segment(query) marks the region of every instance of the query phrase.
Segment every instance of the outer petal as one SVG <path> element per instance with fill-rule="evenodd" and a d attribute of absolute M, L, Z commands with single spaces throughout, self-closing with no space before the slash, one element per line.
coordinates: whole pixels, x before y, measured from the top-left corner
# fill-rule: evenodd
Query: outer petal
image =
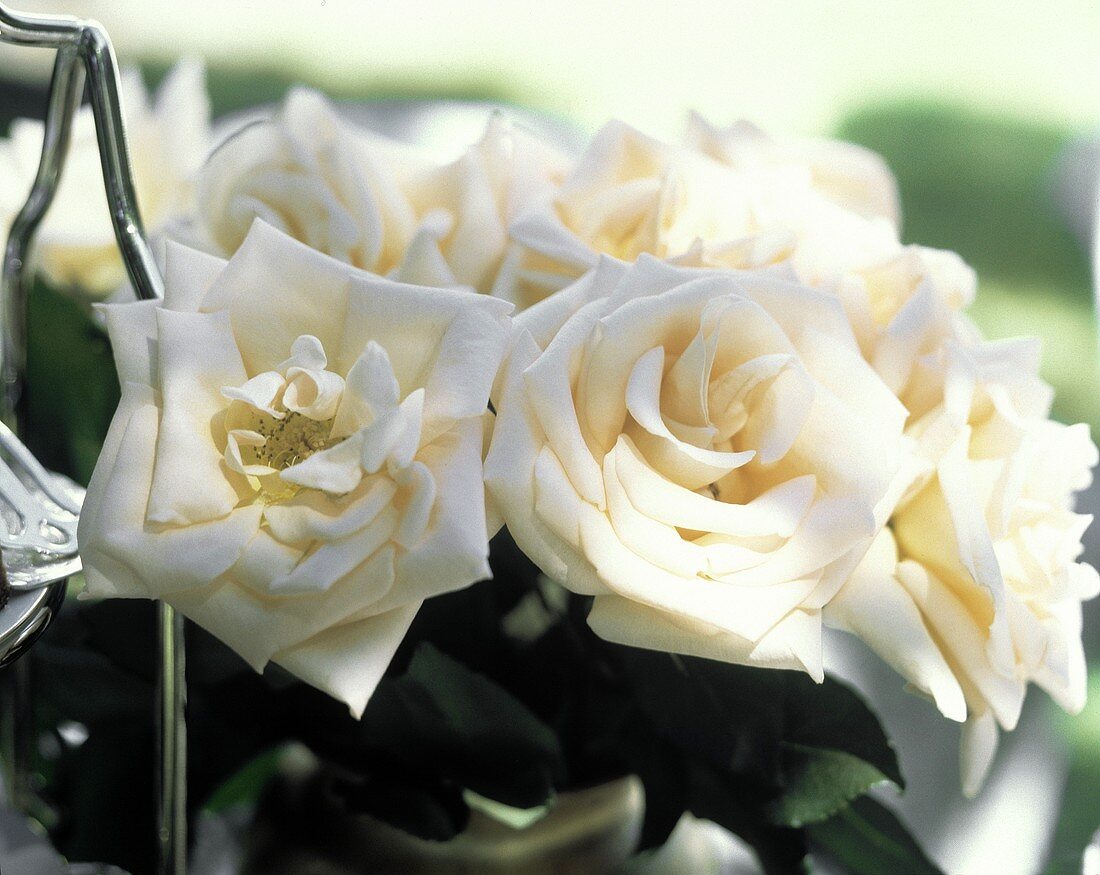
<path fill-rule="evenodd" d="M 413 603 L 378 615 L 337 626 L 320 633 L 313 638 L 274 656 L 273 660 L 307 682 L 349 705 L 353 718 L 360 717 L 419 609 L 420 603 Z"/>
<path fill-rule="evenodd" d="M 165 298 L 162 305 L 165 309 L 193 312 L 199 311 L 205 297 L 227 265 L 225 260 L 168 239 L 165 251 Z"/>
<path fill-rule="evenodd" d="M 204 586 L 224 573 L 238 558 L 240 553 L 259 528 L 260 506 L 243 507 L 220 519 L 174 529 L 159 529 L 145 525 L 145 510 L 153 476 L 153 455 L 157 440 L 158 412 L 147 390 L 130 383 L 89 490 L 86 506 L 92 513 L 81 517 L 80 541 L 87 568 L 90 594 L 129 597 L 155 597 Z M 188 556 L 186 564 L 180 561 L 181 556 Z"/>
<path fill-rule="evenodd" d="M 299 336 L 307 334 L 317 337 L 326 350 L 340 350 L 351 271 L 347 265 L 313 250 L 257 219 L 237 252 L 211 287 L 203 303 L 205 311 L 229 309 L 235 338 L 249 375 L 276 369 Z"/>
<path fill-rule="evenodd" d="M 121 385 L 132 382 L 159 389 L 158 367 L 157 326 L 156 313 L 159 307 L 159 301 L 145 301 L 124 305 L 102 305 L 101 311 L 104 315 Z"/>
<path fill-rule="evenodd" d="M 547 509 L 537 512 L 538 499 L 536 491 L 535 466 L 545 434 L 523 394 L 522 373 L 539 352 L 530 335 L 525 332 L 518 335 L 502 375 L 503 386 L 491 445 L 484 464 L 484 478 L 486 487 L 516 542 L 530 558 L 552 578 L 580 592 L 591 594 L 606 591 L 606 587 L 598 582 L 588 564 L 569 541 L 556 534 L 541 518 Z M 577 518 L 573 510 L 581 501 L 571 489 L 568 493 L 551 493 L 557 500 L 549 512 L 557 524 L 557 531 L 571 531 L 576 545 Z"/>
<path fill-rule="evenodd" d="M 918 690 L 932 697 L 940 711 L 950 719 L 962 722 L 966 719 L 967 709 L 961 686 L 928 630 L 917 607 L 908 593 L 896 579 L 897 552 L 891 532 L 883 529 L 859 566 L 833 599 L 822 611 L 827 624 L 851 633 L 863 640 Z"/>
<path fill-rule="evenodd" d="M 502 324 L 512 306 L 504 301 L 459 290 L 402 285 L 399 295 L 393 294 L 393 281 L 357 272 L 351 283 L 346 313 L 340 312 L 344 330 L 341 344 L 324 348 L 338 350 L 333 369 L 345 374 L 372 340 L 386 348 L 403 396 L 422 386 L 442 353 L 453 361 L 464 360 L 471 364 L 471 372 L 466 375 L 472 395 L 487 397 L 506 339 L 491 322 Z M 455 334 L 448 341 L 445 354 L 439 349 L 450 328 L 460 317 L 483 321 L 489 338 L 484 341 Z M 479 349 L 488 355 L 488 359 L 475 364 L 468 357 Z"/>
<path fill-rule="evenodd" d="M 276 654 L 289 649 L 332 627 L 357 617 L 383 592 L 388 591 L 393 581 L 393 548 L 384 547 L 321 595 L 306 597 L 299 593 L 281 597 L 264 595 L 226 575 L 206 587 L 173 593 L 167 599 L 174 607 L 221 639 L 232 643 L 233 648 L 258 671 Z"/>
<path fill-rule="evenodd" d="M 969 718 L 964 725 L 961 739 L 960 758 L 962 776 L 963 794 L 969 798 L 975 797 L 981 788 L 992 764 L 998 745 L 998 729 L 993 713 L 986 711 Z"/>
<path fill-rule="evenodd" d="M 806 671 L 819 682 L 823 679 L 820 618 L 815 615 L 796 610 L 758 641 L 751 641 L 697 620 L 660 611 L 634 601 L 610 595 L 596 597 L 587 622 L 599 637 L 612 642 L 666 652 L 697 656 L 738 664 Z"/>
<path fill-rule="evenodd" d="M 227 314 L 182 313 L 161 309 L 157 311 L 161 419 L 147 519 L 154 524 L 183 525 L 215 519 L 230 513 L 240 500 L 240 475 L 229 470 L 217 444 L 226 438 L 216 430 L 215 416 L 227 406 L 221 388 L 240 385 L 247 377 L 231 332 Z"/>

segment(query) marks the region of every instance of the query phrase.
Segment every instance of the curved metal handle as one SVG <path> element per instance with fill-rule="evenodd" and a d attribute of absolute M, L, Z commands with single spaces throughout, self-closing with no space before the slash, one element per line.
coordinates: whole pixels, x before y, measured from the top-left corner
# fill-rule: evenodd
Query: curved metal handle
<path fill-rule="evenodd" d="M 135 293 L 143 300 L 163 297 L 163 282 L 144 233 L 134 189 L 122 115 L 118 69 L 111 43 L 100 24 L 69 17 L 17 14 L 0 1 L 0 41 L 58 49 L 51 87 L 40 166 L 28 200 L 13 224 L 5 252 L 0 285 L 0 380 L 3 384 L 0 414 L 13 424 L 22 392 L 25 358 L 26 269 L 34 235 L 56 192 L 83 83 L 79 61 L 88 80 L 107 197 L 116 239 Z M 161 604 L 159 628 L 159 772 L 161 792 L 158 819 L 159 872 L 182 875 L 186 867 L 186 743 L 183 621 L 169 605 Z M 8 653 L 22 652 L 50 621 L 64 593 L 65 580 L 18 597 L 41 597 L 50 603 L 41 605 L 34 628 L 25 631 Z M 19 730 L 27 741 L 29 702 L 25 663 L 19 664 L 25 671 L 16 675 L 15 700 Z M 14 741 L 16 772 L 27 770 L 19 741 Z"/>
<path fill-rule="evenodd" d="M 87 75 L 102 164 L 105 187 L 116 237 L 129 277 L 139 298 L 148 299 L 163 297 L 163 281 L 145 236 L 134 190 L 121 110 L 119 74 L 113 48 L 105 31 L 97 22 L 66 16 L 30 15 L 14 11 L 0 2 L 0 41 L 57 48 L 59 52 L 55 73 L 55 83 L 59 70 L 70 76 L 76 61 L 71 52 L 82 61 Z M 45 200 L 36 220 L 28 224 L 30 237 L 56 189 L 61 163 L 47 179 L 42 177 L 61 143 L 51 143 L 48 135 L 44 142 L 43 159 L 36 185 L 42 180 Z M 59 98 L 51 99 L 46 123 L 48 133 L 52 122 L 58 132 L 70 126 L 75 106 Z M 30 200 L 24 208 L 29 220 L 34 218 L 35 205 Z"/>

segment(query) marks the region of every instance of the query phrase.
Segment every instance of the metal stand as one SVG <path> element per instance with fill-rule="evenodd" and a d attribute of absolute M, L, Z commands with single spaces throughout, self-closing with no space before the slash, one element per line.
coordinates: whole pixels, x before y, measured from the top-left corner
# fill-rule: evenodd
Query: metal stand
<path fill-rule="evenodd" d="M 140 299 L 162 298 L 163 282 L 145 237 L 134 191 L 120 102 L 117 65 L 109 38 L 98 23 L 71 18 L 17 13 L 0 2 L 0 41 L 57 49 L 39 170 L 26 205 L 14 221 L 5 254 L 0 302 L 0 412 L 13 421 L 22 395 L 25 356 L 26 267 L 34 234 L 54 196 L 67 151 L 73 117 L 78 107 L 86 73 L 101 157 L 105 187 L 116 237 L 132 285 Z M 186 814 L 186 691 L 183 621 L 169 605 L 159 606 L 158 662 L 159 793 L 158 816 L 159 873 L 184 875 L 186 868 L 187 825 Z M 13 681 L 9 760 L 14 770 L 13 792 L 22 803 L 30 786 L 30 770 L 26 754 L 33 724 L 25 662 Z"/>
<path fill-rule="evenodd" d="M 19 412 L 23 394 L 26 358 L 26 308 L 28 277 L 24 269 L 34 234 L 55 193 L 69 144 L 72 119 L 80 99 L 77 53 L 73 47 L 65 46 L 58 51 L 51 83 L 41 162 L 27 202 L 14 220 L 5 251 L 0 299 L 0 418 L 18 434 L 21 430 Z M 4 692 L 6 719 L 4 738 L 4 757 L 9 766 L 7 780 L 13 806 L 31 814 L 36 806 L 32 776 L 33 718 L 30 667 L 27 661 L 18 661 L 8 670 Z M 49 618 L 37 627 L 34 634 L 41 634 Z M 52 584 L 63 592 L 67 582 Z"/>
<path fill-rule="evenodd" d="M 161 873 L 182 873 L 186 872 L 187 835 L 187 788 L 186 777 L 187 747 L 185 714 L 186 704 L 184 618 L 165 603 L 158 605 L 158 657 L 160 661 L 158 680 L 159 715 L 158 726 L 158 754 L 160 773 L 158 801 L 158 848 Z"/>
<path fill-rule="evenodd" d="M 5 776 L 12 806 L 27 813 L 33 807 L 31 777 L 32 727 L 30 721 L 31 712 L 29 698 L 30 691 L 29 662 L 19 661 L 9 669 L 10 676 L 4 690 L 3 705 L 7 718 L 4 730 L 4 756 L 8 766 Z"/>

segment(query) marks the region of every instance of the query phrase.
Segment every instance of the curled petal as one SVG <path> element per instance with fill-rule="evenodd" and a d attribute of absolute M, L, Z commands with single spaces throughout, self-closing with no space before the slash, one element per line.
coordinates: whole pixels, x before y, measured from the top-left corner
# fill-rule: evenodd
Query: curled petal
<path fill-rule="evenodd" d="M 241 401 L 258 411 L 279 420 L 285 418 L 285 412 L 277 409 L 276 404 L 280 401 L 286 382 L 282 374 L 275 371 L 268 371 L 251 378 L 240 387 L 228 386 L 221 389 L 222 396 L 228 399 Z"/>
<path fill-rule="evenodd" d="M 323 421 L 335 417 L 344 391 L 345 381 L 338 375 L 328 371 L 292 367 L 286 370 L 286 387 L 283 397 L 283 402 L 286 408 L 318 421 Z"/>

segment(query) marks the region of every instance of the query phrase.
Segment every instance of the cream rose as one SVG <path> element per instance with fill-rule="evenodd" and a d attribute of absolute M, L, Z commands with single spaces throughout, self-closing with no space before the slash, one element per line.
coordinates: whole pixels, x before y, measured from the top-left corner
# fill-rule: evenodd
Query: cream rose
<path fill-rule="evenodd" d="M 512 224 L 513 245 L 493 293 L 527 307 L 593 266 L 602 252 L 630 262 L 645 252 L 680 265 L 721 269 L 750 269 L 786 264 L 802 283 L 836 296 L 842 302 L 863 354 L 898 396 L 909 395 L 917 403 L 920 362 L 950 338 L 972 336 L 974 331 L 958 314 L 974 299 L 975 274 L 955 253 L 901 244 L 892 225 L 881 218 L 866 218 L 836 204 L 817 190 L 807 169 L 793 160 L 747 160 L 729 167 L 695 149 L 659 142 L 623 124 L 614 121 L 599 132 L 561 188 L 533 202 Z"/>
<path fill-rule="evenodd" d="M 489 577 L 482 466 L 482 435 L 486 401 L 509 335 L 508 304 L 467 290 L 437 290 L 380 279 L 316 252 L 258 221 L 229 262 L 174 244 L 167 249 L 166 299 L 105 308 L 124 393 L 88 491 L 78 536 L 91 595 L 161 598 L 229 644 L 257 669 L 273 660 L 361 712 L 423 599 Z"/>
<path fill-rule="evenodd" d="M 209 151 L 209 103 L 205 88 L 205 71 L 200 62 L 182 61 L 170 71 L 151 102 L 138 72 L 126 71 L 122 77 L 122 99 L 135 191 L 146 231 L 154 237 L 194 208 L 192 178 Z M 77 112 L 61 184 L 36 238 L 34 256 L 45 276 L 55 285 L 73 287 L 87 297 L 104 298 L 126 280 L 102 183 L 102 168 L 91 107 L 84 107 Z M 9 226 L 30 188 L 38 168 L 42 145 L 43 123 L 23 119 L 13 122 L 9 139 L 0 144 L 0 164 L 4 179 L 2 206 Z"/>
<path fill-rule="evenodd" d="M 882 218 L 865 218 L 839 206 L 815 188 L 807 168 L 788 162 L 725 164 L 689 146 L 660 142 L 620 122 L 611 122 L 600 131 L 560 187 L 533 201 L 511 224 L 512 244 L 493 293 L 524 307 L 537 302 L 593 267 L 602 253 L 630 262 L 643 253 L 688 265 L 724 268 L 755 268 L 790 261 L 804 282 L 815 285 L 837 282 L 844 273 L 858 267 L 869 267 L 894 256 L 901 247 L 892 223 Z"/>
<path fill-rule="evenodd" d="M 507 223 L 519 209 L 553 183 L 562 159 L 528 135 L 494 115 L 482 139 L 449 165 L 430 163 L 419 151 L 358 128 L 343 120 L 321 94 L 302 88 L 292 90 L 274 118 L 245 127 L 218 148 L 200 173 L 197 218 L 193 232 L 196 244 L 225 257 L 234 253 L 257 217 L 318 250 L 358 268 L 412 282 L 435 286 L 467 285 L 486 292 L 492 285 L 507 243 Z"/>
<path fill-rule="evenodd" d="M 1038 347 L 1026 341 L 965 344 L 950 341 L 925 365 L 927 384 L 938 371 L 940 401 L 906 428 L 914 450 L 913 480 L 863 563 L 825 610 L 826 620 L 861 637 L 917 689 L 932 698 L 945 716 L 965 723 L 962 748 L 963 787 L 968 796 L 979 790 L 997 747 L 997 726 L 1011 731 L 1019 716 L 1028 682 L 1037 682 L 1070 712 L 1080 711 L 1085 701 L 1085 664 L 1081 641 L 1081 601 L 1096 596 L 1100 583 L 1094 568 L 1076 561 L 1082 552 L 1081 537 L 1091 518 L 1072 513 L 1073 494 L 1087 486 L 1098 457 L 1085 425 L 1065 426 L 1048 420 L 1051 392 L 1037 377 Z"/>
<path fill-rule="evenodd" d="M 822 678 L 820 610 L 847 578 L 880 527 L 897 466 L 905 411 L 863 359 L 838 300 L 798 284 L 779 272 L 724 272 L 678 268 L 643 255 L 633 267 L 605 259 L 587 277 L 517 316 L 517 336 L 497 389 L 497 422 L 485 467 L 486 485 L 516 542 L 548 575 L 578 593 L 596 596 L 588 622 L 598 634 L 612 641 L 742 663 L 801 669 Z"/>
<path fill-rule="evenodd" d="M 813 188 L 838 205 L 867 218 L 882 217 L 896 226 L 900 226 L 901 214 L 897 183 L 883 158 L 872 150 L 851 143 L 826 139 L 775 139 L 748 121 L 741 120 L 725 128 L 715 127 L 700 115 L 691 113 L 686 140 L 690 146 L 719 161 L 749 172 L 776 166 L 788 166 L 809 174 Z"/>

